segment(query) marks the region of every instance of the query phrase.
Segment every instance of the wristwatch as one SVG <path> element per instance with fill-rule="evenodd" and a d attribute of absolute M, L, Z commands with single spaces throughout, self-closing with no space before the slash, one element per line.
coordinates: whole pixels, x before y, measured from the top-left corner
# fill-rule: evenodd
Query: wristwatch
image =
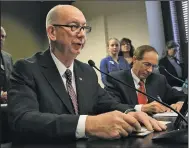
<path fill-rule="evenodd" d="M 130 112 L 135 112 L 137 111 L 133 108 L 129 108 L 131 109 L 127 109 L 124 113 L 126 114 Z"/>

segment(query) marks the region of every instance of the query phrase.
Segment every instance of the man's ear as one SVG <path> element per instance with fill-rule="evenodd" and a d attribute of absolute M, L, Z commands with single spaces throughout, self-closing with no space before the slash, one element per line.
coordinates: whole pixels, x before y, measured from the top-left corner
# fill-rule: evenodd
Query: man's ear
<path fill-rule="evenodd" d="M 55 41 L 56 39 L 56 32 L 55 28 L 51 25 L 46 28 L 47 35 L 50 40 Z"/>
<path fill-rule="evenodd" d="M 133 63 L 135 63 L 137 59 L 136 56 L 133 56 Z"/>

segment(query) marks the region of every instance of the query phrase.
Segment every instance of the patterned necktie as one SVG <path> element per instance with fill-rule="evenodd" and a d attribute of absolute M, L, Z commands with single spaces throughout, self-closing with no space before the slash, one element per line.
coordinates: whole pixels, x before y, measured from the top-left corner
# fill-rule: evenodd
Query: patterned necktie
<path fill-rule="evenodd" d="M 141 104 L 146 104 L 148 101 L 147 97 L 144 95 L 138 92 L 138 103 Z M 145 93 L 146 93 L 144 85 L 144 82 L 142 80 L 139 82 L 139 86 L 140 84 L 139 90 Z"/>
<path fill-rule="evenodd" d="M 68 68 L 65 73 L 66 80 L 66 84 L 67 90 L 71 99 L 75 112 L 75 114 L 78 114 L 78 109 L 77 96 L 73 88 L 72 83 L 72 73 Z"/>

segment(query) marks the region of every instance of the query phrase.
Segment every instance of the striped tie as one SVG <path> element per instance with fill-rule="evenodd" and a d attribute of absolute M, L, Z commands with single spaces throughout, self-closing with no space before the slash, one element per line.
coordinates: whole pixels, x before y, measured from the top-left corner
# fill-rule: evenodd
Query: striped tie
<path fill-rule="evenodd" d="M 78 109 L 77 96 L 73 88 L 72 83 L 72 74 L 71 70 L 67 69 L 65 73 L 66 80 L 66 84 L 67 90 L 72 102 L 74 108 L 75 114 L 78 114 Z"/>

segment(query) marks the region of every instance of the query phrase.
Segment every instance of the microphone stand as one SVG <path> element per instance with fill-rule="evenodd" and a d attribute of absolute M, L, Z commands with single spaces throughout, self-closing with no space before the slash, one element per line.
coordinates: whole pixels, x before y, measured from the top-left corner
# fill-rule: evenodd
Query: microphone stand
<path fill-rule="evenodd" d="M 159 141 L 163 139 L 165 140 L 165 139 L 170 142 L 169 140 L 173 141 L 171 142 L 184 143 L 188 143 L 188 127 L 187 129 L 179 130 L 179 129 L 171 131 L 172 132 L 168 132 L 159 136 L 154 137 L 152 140 L 157 141 Z M 128 84 L 123 82 L 118 79 L 117 79 L 106 73 L 105 73 L 96 67 L 94 62 L 91 60 L 89 60 L 88 63 L 91 67 L 93 67 L 100 72 L 111 78 L 120 83 L 128 87 L 145 95 L 153 100 L 154 100 L 167 107 L 172 110 L 178 114 L 178 117 L 182 118 L 182 119 L 188 126 L 188 122 L 185 118 L 181 113 L 177 111 L 173 108 L 167 104 L 147 94 L 133 87 Z M 188 107 L 184 104 L 187 104 L 188 101 L 187 98 L 186 98 L 182 108 L 185 106 Z M 177 140 L 180 139 L 182 140 Z M 179 139 L 178 137 L 179 135 Z M 174 138 L 174 142 L 173 140 Z"/>
<path fill-rule="evenodd" d="M 163 69 L 164 69 L 165 72 L 175 79 L 179 81 L 188 85 L 188 83 L 186 82 L 181 79 L 180 79 L 173 75 L 169 72 L 168 72 L 166 68 L 162 66 L 158 66 Z"/>

